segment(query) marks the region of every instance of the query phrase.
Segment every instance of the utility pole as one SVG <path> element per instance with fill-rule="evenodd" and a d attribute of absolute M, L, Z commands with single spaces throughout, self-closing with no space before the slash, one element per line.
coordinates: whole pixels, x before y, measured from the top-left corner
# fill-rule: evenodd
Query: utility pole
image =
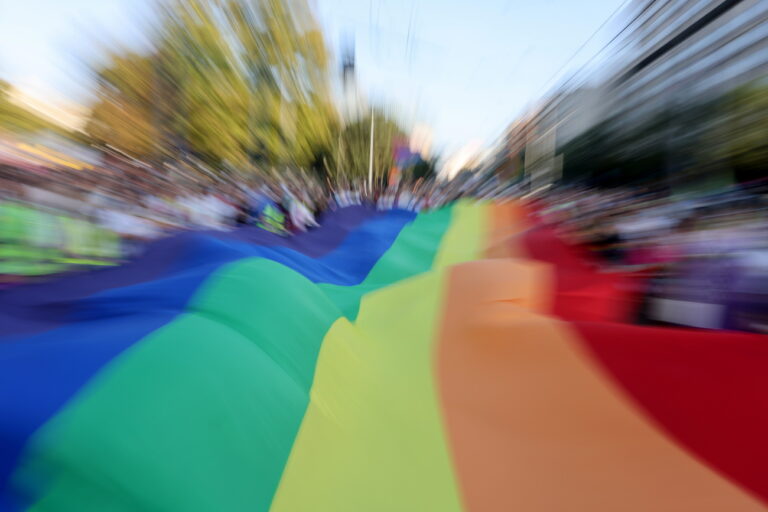
<path fill-rule="evenodd" d="M 369 193 L 372 194 L 373 192 L 372 184 L 373 176 L 373 165 L 374 143 L 374 111 L 372 106 L 371 109 L 371 124 L 370 133 L 369 164 L 368 181 L 368 185 Z"/>

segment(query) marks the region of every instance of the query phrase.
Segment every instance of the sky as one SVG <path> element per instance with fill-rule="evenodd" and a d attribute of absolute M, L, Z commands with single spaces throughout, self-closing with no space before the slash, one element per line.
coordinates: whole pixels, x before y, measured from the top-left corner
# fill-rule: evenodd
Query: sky
<path fill-rule="evenodd" d="M 446 155 L 470 144 L 491 145 L 507 125 L 555 85 L 560 77 L 582 66 L 620 27 L 621 16 L 611 19 L 574 58 L 574 53 L 625 0 L 311 0 L 326 34 L 330 49 L 337 55 L 344 37 L 354 37 L 359 88 L 375 102 L 394 108 L 404 125 L 425 124 L 432 129 L 436 149 Z M 103 42 L 141 48 L 147 44 L 142 34 L 151 17 L 152 0 L 0 0 L 0 78 L 54 100 L 87 101 L 92 86 L 87 65 L 98 60 Z"/>

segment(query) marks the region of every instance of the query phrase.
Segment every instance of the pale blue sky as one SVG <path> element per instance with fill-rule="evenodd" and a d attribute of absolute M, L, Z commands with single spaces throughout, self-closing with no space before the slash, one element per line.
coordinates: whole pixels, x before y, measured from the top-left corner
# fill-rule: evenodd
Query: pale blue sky
<path fill-rule="evenodd" d="M 355 34 L 360 87 L 378 101 L 397 107 L 403 121 L 424 123 L 432 127 L 437 147 L 449 152 L 474 139 L 488 145 L 531 102 L 540 98 L 555 82 L 546 83 L 577 49 L 620 4 L 623 0 L 315 0 L 315 6 L 332 50 L 337 53 L 342 34 Z M 0 0 L 0 77 L 30 88 L 83 101 L 89 90 L 85 63 L 97 58 L 101 41 L 142 46 L 142 29 L 148 22 L 152 0 Z M 565 70 L 575 69 L 595 53 L 617 29 L 621 18 L 602 29 Z"/>

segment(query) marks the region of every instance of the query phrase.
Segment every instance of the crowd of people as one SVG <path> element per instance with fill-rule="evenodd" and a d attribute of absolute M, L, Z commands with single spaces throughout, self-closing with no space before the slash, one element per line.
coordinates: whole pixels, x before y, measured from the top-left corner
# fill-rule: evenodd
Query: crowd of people
<path fill-rule="evenodd" d="M 128 173 L 123 169 L 103 173 L 10 174 L 7 168 L 0 173 L 0 275 L 45 275 L 76 267 L 119 263 L 138 254 L 147 242 L 180 230 L 227 230 L 242 226 L 255 226 L 286 236 L 317 228 L 325 211 L 362 204 L 379 210 L 398 209 L 421 211 L 438 208 L 464 196 L 487 198 L 522 194 L 518 188 L 500 186 L 476 176 L 446 182 L 433 179 L 384 183 L 369 188 L 365 180 L 324 180 L 311 173 L 296 170 L 240 176 L 212 175 L 207 177 L 196 170 L 179 168 Z M 768 332 L 768 198 L 764 185 L 755 187 L 735 186 L 715 194 L 691 196 L 674 195 L 662 187 L 608 189 L 568 186 L 545 191 L 543 218 L 557 227 L 560 236 L 569 243 L 587 248 L 603 270 L 640 273 L 648 277 L 640 323 L 660 322 L 710 328 L 724 328 Z"/>
<path fill-rule="evenodd" d="M 654 188 L 600 190 L 584 188 L 569 188 L 548 193 L 545 217 L 558 228 L 561 236 L 571 243 L 588 249 L 603 268 L 613 271 L 640 273 L 648 278 L 642 291 L 643 303 L 638 320 L 642 323 L 668 323 L 698 327 L 768 332 L 768 201 L 764 184 L 736 186 L 714 193 L 687 197 L 670 195 L 667 190 Z"/>
<path fill-rule="evenodd" d="M 86 172 L 62 169 L 31 170 L 0 165 L 0 276 L 4 282 L 22 276 L 45 275 L 83 266 L 116 264 L 134 256 L 150 241 L 180 230 L 228 230 L 240 226 L 256 226 L 286 236 L 316 228 L 325 211 L 354 205 L 364 205 L 382 210 L 393 209 L 422 210 L 436 208 L 469 193 L 489 195 L 470 179 L 443 182 L 432 179 L 381 184 L 369 188 L 365 180 L 340 180 L 334 184 L 307 171 L 289 170 L 235 176 L 224 173 L 206 173 L 204 168 L 178 165 L 161 171 L 137 165 L 106 167 Z"/>

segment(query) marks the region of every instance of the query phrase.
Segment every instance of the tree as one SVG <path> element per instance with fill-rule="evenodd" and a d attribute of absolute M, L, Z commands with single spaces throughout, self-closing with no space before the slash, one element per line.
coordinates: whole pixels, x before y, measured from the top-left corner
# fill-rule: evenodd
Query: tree
<path fill-rule="evenodd" d="M 768 87 L 754 84 L 749 84 L 735 90 L 724 98 L 723 104 L 724 110 L 724 129 L 729 135 L 723 148 L 726 158 L 732 167 L 736 170 L 737 176 L 746 181 L 768 177 Z"/>
<path fill-rule="evenodd" d="M 316 161 L 318 154 L 324 153 L 332 142 L 333 134 L 338 125 L 338 116 L 331 100 L 328 68 L 329 58 L 322 33 L 305 0 L 229 0 L 228 11 L 243 52 L 243 62 L 256 100 L 250 119 L 257 152 L 270 163 L 306 166 Z"/>
<path fill-rule="evenodd" d="M 366 179 L 368 175 L 369 161 L 371 120 L 370 114 L 355 121 L 340 129 L 336 139 L 336 147 L 332 150 L 328 165 L 331 176 L 337 179 Z M 395 121 L 387 116 L 383 111 L 374 112 L 374 149 L 373 168 L 374 180 L 378 182 L 384 181 L 394 164 L 393 147 L 393 141 L 403 136 L 403 131 Z"/>
<path fill-rule="evenodd" d="M 98 144 L 109 144 L 135 157 L 148 158 L 158 153 L 161 143 L 161 133 L 155 113 L 156 103 L 154 84 L 156 57 L 130 53 L 113 54 L 107 65 L 97 71 L 97 102 L 93 107 L 85 132 Z"/>
<path fill-rule="evenodd" d="M 100 73 L 99 101 L 94 108 L 89 133 L 98 141 L 111 144 L 139 157 L 161 153 L 175 147 L 191 153 L 214 166 L 226 163 L 241 167 L 253 158 L 272 165 L 317 165 L 319 155 L 326 154 L 338 120 L 329 94 L 328 57 L 322 35 L 305 0 L 174 0 L 163 8 L 160 27 L 155 36 L 155 50 L 151 55 L 117 54 Z"/>
<path fill-rule="evenodd" d="M 721 96 L 702 97 L 674 104 L 630 124 L 619 115 L 595 126 L 567 143 L 562 149 L 565 163 L 564 176 L 565 180 L 588 179 L 595 183 L 608 184 L 621 184 L 634 181 L 650 181 L 662 179 L 673 188 L 694 186 L 699 187 L 728 180 L 749 181 L 766 177 L 768 165 L 768 87 L 756 82 L 735 89 Z"/>
<path fill-rule="evenodd" d="M 10 97 L 11 90 L 11 86 L 7 81 L 0 80 L 0 131 L 5 131 L 15 133 L 30 133 L 44 131 L 51 131 L 64 136 L 70 136 L 67 130 L 56 124 L 13 102 Z"/>
<path fill-rule="evenodd" d="M 224 5 L 220 2 L 204 2 L 200 0 L 174 2 L 165 12 L 160 47 L 162 66 L 175 86 L 174 96 L 173 131 L 184 141 L 185 149 L 197 155 L 210 164 L 230 163 L 240 165 L 246 163 L 251 139 L 248 126 L 248 113 L 252 106 L 253 99 L 248 87 L 243 67 L 239 62 L 238 48 L 230 36 L 232 29 L 219 11 Z"/>

